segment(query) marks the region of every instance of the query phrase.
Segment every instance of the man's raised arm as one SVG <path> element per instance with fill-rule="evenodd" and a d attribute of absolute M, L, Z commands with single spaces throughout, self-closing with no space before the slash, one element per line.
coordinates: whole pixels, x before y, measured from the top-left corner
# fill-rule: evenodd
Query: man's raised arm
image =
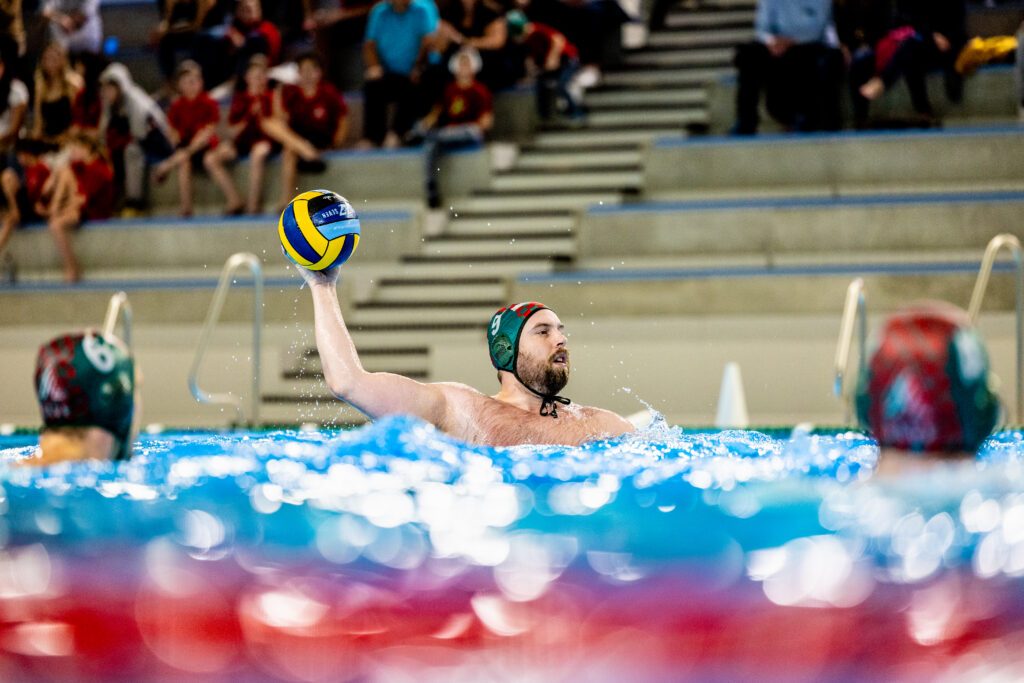
<path fill-rule="evenodd" d="M 316 341 L 326 385 L 333 395 L 349 403 L 372 419 L 392 414 L 410 414 L 438 425 L 445 413 L 445 394 L 437 385 L 424 384 L 399 375 L 387 373 L 370 373 L 363 368 L 341 312 L 336 289 L 338 268 L 318 273 L 298 266 L 299 271 L 309 286 L 313 297 Z"/>

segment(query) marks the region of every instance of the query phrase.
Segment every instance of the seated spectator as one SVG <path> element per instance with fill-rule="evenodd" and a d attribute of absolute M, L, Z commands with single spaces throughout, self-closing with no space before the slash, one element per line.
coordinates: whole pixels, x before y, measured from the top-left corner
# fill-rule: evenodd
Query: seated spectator
<path fill-rule="evenodd" d="M 230 139 L 222 141 L 217 147 L 208 151 L 204 158 L 204 164 L 208 172 L 223 192 L 227 201 L 226 215 L 238 215 L 245 211 L 251 214 L 259 213 L 262 203 L 262 189 L 266 159 L 274 149 L 273 143 L 264 130 L 264 120 L 273 117 L 273 94 L 269 87 L 267 57 L 257 54 L 252 57 L 244 76 L 244 87 L 235 91 L 228 116 Z M 239 157 L 249 157 L 249 190 L 247 202 L 243 202 L 225 165 Z"/>
<path fill-rule="evenodd" d="M 39 222 L 46 213 L 53 186 L 51 171 L 44 155 L 54 151 L 54 147 L 30 138 L 22 138 L 15 142 L 15 154 L 17 163 L 0 172 L 0 182 L 6 203 L 0 228 L 0 254 L 15 231 L 23 222 Z"/>
<path fill-rule="evenodd" d="M 29 95 L 26 85 L 16 78 L 14 68 L 8 68 L 8 64 L 0 56 L 0 155 L 8 155 L 13 148 L 23 129 L 26 119 Z"/>
<path fill-rule="evenodd" d="M 416 86 L 425 57 L 429 49 L 429 37 L 437 30 L 438 20 L 437 11 L 431 0 L 386 0 L 374 6 L 370 13 L 363 50 L 365 67 L 364 106 L 364 136 L 373 146 L 382 146 L 387 138 L 391 147 L 396 146 L 422 112 Z M 395 109 L 393 123 L 388 125 L 387 107 L 393 103 Z"/>
<path fill-rule="evenodd" d="M 315 5 L 312 14 L 315 50 L 322 57 L 326 78 L 342 90 L 347 91 L 362 87 L 364 80 L 362 60 L 362 50 L 369 14 L 376 0 L 314 0 Z"/>
<path fill-rule="evenodd" d="M 99 10 L 100 0 L 45 0 L 42 4 L 42 15 L 49 22 L 51 39 L 57 42 L 67 51 L 72 53 L 87 52 L 97 54 L 101 51 L 103 36 L 103 28 Z"/>
<path fill-rule="evenodd" d="M 211 29 L 224 23 L 226 16 L 217 0 L 167 0 L 162 11 L 161 20 L 154 34 L 154 39 L 157 45 L 157 56 L 160 69 L 166 79 L 171 80 L 181 58 L 192 58 L 196 39 L 202 31 Z"/>
<path fill-rule="evenodd" d="M 78 92 L 72 104 L 72 127 L 74 131 L 98 134 L 102 106 L 100 99 L 100 75 L 106 67 L 106 60 L 97 55 L 89 53 L 81 53 L 74 58 L 74 69 L 81 79 L 83 86 Z"/>
<path fill-rule="evenodd" d="M 102 105 L 98 137 L 106 146 L 114 171 L 115 185 L 125 200 L 125 207 L 132 210 L 141 210 L 145 204 L 147 168 L 151 160 L 167 158 L 171 152 L 170 140 L 172 133 L 166 115 L 153 99 L 134 82 L 127 68 L 123 64 L 115 63 L 107 67 L 100 76 Z"/>
<path fill-rule="evenodd" d="M 130 350 L 119 338 L 92 330 L 87 330 L 82 333 L 59 336 L 40 347 L 35 365 L 34 385 L 42 415 L 43 427 L 40 431 L 38 451 L 19 464 L 30 465 L 48 465 L 61 462 L 87 460 L 125 460 L 130 459 L 141 411 L 136 399 L 136 388 L 139 378 Z"/>
<path fill-rule="evenodd" d="M 579 2 L 560 0 L 514 0 L 515 7 L 523 11 L 531 21 L 548 25 L 563 33 L 578 49 L 581 63 L 585 65 L 584 72 L 589 72 L 595 84 L 600 77 L 599 66 L 620 60 L 621 26 L 633 20 L 616 0 L 590 0 Z M 656 2 L 652 12 L 652 22 L 659 10 Z"/>
<path fill-rule="evenodd" d="M 69 164 L 54 171 L 53 192 L 45 217 L 64 265 L 65 280 L 72 283 L 81 280 L 81 267 L 71 246 L 70 233 L 86 222 L 92 220 L 105 220 L 111 217 L 115 201 L 113 170 L 103 157 L 101 148 L 95 139 L 87 135 L 77 134 L 68 140 Z"/>
<path fill-rule="evenodd" d="M 929 71 L 943 70 L 947 96 L 953 103 L 962 99 L 962 79 L 955 69 L 955 61 L 966 41 L 966 9 L 964 0 L 897 0 L 895 17 L 887 34 L 877 43 L 873 57 L 873 67 L 859 65 L 851 71 L 851 85 L 854 89 L 855 106 L 865 118 L 869 102 L 878 98 L 902 77 L 906 81 L 915 113 L 919 115 L 925 125 L 931 125 L 935 118 L 927 87 L 926 78 Z"/>
<path fill-rule="evenodd" d="M 427 188 L 429 205 L 434 209 L 440 206 L 438 179 L 438 158 L 440 152 L 466 147 L 478 146 L 483 143 L 485 135 L 493 126 L 493 99 L 490 91 L 475 78 L 481 67 L 481 58 L 475 49 L 467 47 L 456 53 L 448 63 L 455 80 L 446 87 L 442 103 L 436 106 L 420 123 L 424 140 L 428 184 Z"/>
<path fill-rule="evenodd" d="M 866 127 L 868 112 L 868 101 L 859 94 L 859 88 L 875 73 L 875 45 L 888 33 L 891 22 L 892 9 L 889 0 L 837 0 L 834 4 L 835 18 L 839 41 L 849 68 L 849 80 L 854 108 L 854 127 L 860 129 Z"/>
<path fill-rule="evenodd" d="M 298 59 L 298 84 L 282 86 L 275 102 L 275 121 L 265 123 L 265 129 L 271 137 L 283 145 L 282 160 L 282 185 L 281 208 L 296 194 L 296 174 L 299 169 L 318 173 L 325 168 L 319 152 L 341 147 L 346 137 L 348 128 L 348 108 L 340 92 L 332 85 L 323 80 L 323 69 L 316 55 L 308 53 Z"/>
<path fill-rule="evenodd" d="M 43 51 L 35 74 L 33 130 L 32 136 L 49 141 L 60 142 L 73 126 L 73 104 L 83 86 L 82 78 L 70 67 L 65 49 L 58 43 L 50 43 Z"/>
<path fill-rule="evenodd" d="M 239 75 L 240 71 L 245 69 L 251 56 L 258 53 L 267 55 L 271 66 L 278 63 L 281 51 L 281 36 L 279 30 L 269 21 L 264 20 L 260 0 L 237 0 L 233 20 L 227 25 L 223 36 L 212 35 L 201 40 L 196 48 L 196 58 L 202 66 L 204 79 L 212 87 Z"/>
<path fill-rule="evenodd" d="M 755 24 L 757 40 L 738 47 L 735 60 L 738 71 L 737 120 L 733 130 L 736 134 L 751 135 L 756 133 L 759 122 L 758 108 L 761 92 L 765 92 L 767 108 L 770 114 L 788 129 L 801 131 L 834 130 L 840 128 L 839 92 L 842 76 L 842 59 L 832 18 L 832 0 L 758 0 Z"/>
<path fill-rule="evenodd" d="M 510 86 L 520 78 L 522 71 L 522 59 L 515 51 L 507 49 L 507 28 L 502 7 L 491 0 L 446 0 L 440 7 L 441 19 L 438 40 L 438 49 L 445 55 L 449 57 L 461 47 L 473 47 L 480 52 L 483 65 L 478 79 L 494 91 Z"/>
<path fill-rule="evenodd" d="M 216 128 L 220 119 L 220 112 L 217 104 L 204 89 L 201 69 L 195 62 L 187 60 L 179 65 L 176 83 L 178 95 L 171 104 L 167 117 L 171 127 L 171 142 L 176 151 L 155 167 L 154 179 L 161 183 L 173 170 L 177 169 L 180 195 L 180 215 L 188 218 L 193 212 L 192 170 L 194 165 L 200 165 L 206 152 L 217 146 Z"/>
<path fill-rule="evenodd" d="M 552 103 L 562 103 L 564 114 L 571 118 L 579 118 L 584 114 L 581 102 L 570 86 L 579 69 L 578 50 L 561 33 L 546 25 L 529 21 L 520 10 L 509 12 L 507 18 L 510 37 L 525 48 L 528 70 L 535 75 L 537 86 L 537 106 L 541 119 L 550 119 L 552 115 Z"/>
<path fill-rule="evenodd" d="M 314 13 L 317 8 L 315 0 L 262 0 L 263 17 L 278 28 L 281 34 L 281 60 L 286 61 L 311 50 L 314 46 L 312 32 L 316 25 Z"/>

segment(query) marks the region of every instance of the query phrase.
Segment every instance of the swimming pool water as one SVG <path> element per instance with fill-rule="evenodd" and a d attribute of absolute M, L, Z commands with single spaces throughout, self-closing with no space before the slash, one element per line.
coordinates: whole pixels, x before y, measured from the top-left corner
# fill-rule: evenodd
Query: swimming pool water
<path fill-rule="evenodd" d="M 18 680 L 130 679 L 135 680 L 519 680 L 893 680 L 977 679 L 1024 664 L 1018 645 L 1024 635 L 1024 434 L 1004 431 L 987 440 L 975 463 L 952 464 L 899 479 L 872 480 L 879 449 L 862 433 L 772 435 L 738 431 L 691 433 L 658 422 L 640 434 L 576 447 L 468 447 L 411 418 L 392 418 L 348 432 L 172 433 L 143 437 L 130 463 L 85 463 L 30 470 L 14 464 L 33 450 L 24 436 L 0 440 L 0 678 Z"/>

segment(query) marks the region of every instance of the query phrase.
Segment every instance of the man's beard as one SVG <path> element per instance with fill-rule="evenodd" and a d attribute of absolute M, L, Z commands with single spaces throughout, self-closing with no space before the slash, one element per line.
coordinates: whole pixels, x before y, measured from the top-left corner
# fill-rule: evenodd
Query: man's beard
<path fill-rule="evenodd" d="M 545 361 L 537 361 L 533 359 L 521 358 L 521 360 L 529 360 L 518 368 L 519 379 L 524 385 L 543 396 L 554 396 L 566 386 L 569 378 L 569 363 L 567 351 L 560 351 L 561 354 L 565 354 L 566 362 L 565 366 L 555 366 L 550 358 Z M 557 354 L 551 354 L 553 358 Z"/>

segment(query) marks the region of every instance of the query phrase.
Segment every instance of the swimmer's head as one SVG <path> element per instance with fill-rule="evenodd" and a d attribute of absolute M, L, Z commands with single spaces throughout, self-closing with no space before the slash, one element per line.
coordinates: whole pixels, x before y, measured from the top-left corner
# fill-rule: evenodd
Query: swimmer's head
<path fill-rule="evenodd" d="M 533 391 L 543 396 L 553 396 L 563 389 L 568 382 L 570 371 L 569 353 L 563 325 L 555 313 L 539 302 L 524 302 L 501 309 L 492 317 L 488 332 L 488 346 L 492 364 L 497 370 L 508 372 Z"/>
<path fill-rule="evenodd" d="M 36 363 L 35 384 L 44 426 L 42 431 L 96 427 L 108 433 L 115 439 L 112 457 L 116 460 L 127 460 L 131 454 L 132 426 L 135 407 L 135 379 L 133 359 L 124 344 L 118 338 L 90 330 L 83 333 L 60 336 L 40 347 Z"/>

